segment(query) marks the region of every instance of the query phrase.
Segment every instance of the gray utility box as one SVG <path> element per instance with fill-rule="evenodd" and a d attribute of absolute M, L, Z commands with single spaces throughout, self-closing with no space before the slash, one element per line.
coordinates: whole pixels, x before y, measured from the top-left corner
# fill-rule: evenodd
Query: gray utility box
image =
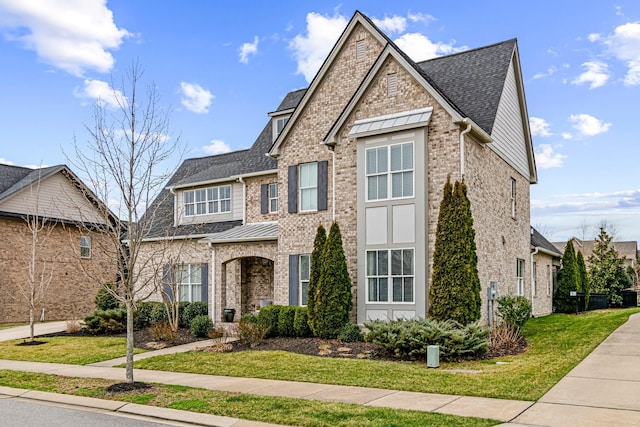
<path fill-rule="evenodd" d="M 439 346 L 435 345 L 429 345 L 427 348 L 427 367 L 430 368 L 438 368 L 439 366 Z"/>

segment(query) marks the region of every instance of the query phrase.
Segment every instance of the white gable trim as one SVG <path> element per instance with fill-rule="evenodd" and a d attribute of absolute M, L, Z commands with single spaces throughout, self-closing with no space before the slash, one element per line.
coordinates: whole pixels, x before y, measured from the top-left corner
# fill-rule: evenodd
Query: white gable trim
<path fill-rule="evenodd" d="M 366 18 L 357 10 L 354 15 L 343 32 L 309 86 L 305 94 L 293 113 L 291 117 L 269 151 L 268 155 L 272 157 L 278 157 L 280 154 L 281 146 L 293 125 L 304 110 L 306 105 L 322 82 L 327 72 L 331 67 L 354 29 L 359 24 L 366 28 L 382 45 L 387 43 L 385 36 Z"/>

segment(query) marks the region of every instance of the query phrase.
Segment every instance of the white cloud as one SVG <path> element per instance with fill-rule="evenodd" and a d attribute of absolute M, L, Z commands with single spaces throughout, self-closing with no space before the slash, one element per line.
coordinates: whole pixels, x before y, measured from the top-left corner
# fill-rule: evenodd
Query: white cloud
<path fill-rule="evenodd" d="M 11 161 L 4 158 L 0 157 L 0 164 L 10 165 L 14 165 L 14 162 Z"/>
<path fill-rule="evenodd" d="M 410 21 L 415 22 L 423 22 L 428 24 L 429 23 L 433 21 L 437 21 L 435 17 L 429 14 L 417 13 L 413 13 L 409 12 L 407 17 Z"/>
<path fill-rule="evenodd" d="M 259 38 L 255 35 L 253 43 L 249 43 L 249 42 L 242 44 L 239 50 L 240 62 L 246 64 L 249 62 L 249 55 L 256 55 L 258 48 Z"/>
<path fill-rule="evenodd" d="M 536 147 L 535 152 L 536 165 L 541 169 L 545 169 L 561 167 L 563 164 L 563 160 L 568 156 L 555 152 L 553 147 L 549 144 L 541 144 Z"/>
<path fill-rule="evenodd" d="M 401 33 L 405 31 L 407 23 L 407 18 L 395 15 L 391 17 L 386 17 L 386 15 L 384 19 L 379 19 L 373 18 L 372 20 L 376 26 L 380 28 L 383 31 L 389 34 L 397 33 Z"/>
<path fill-rule="evenodd" d="M 601 40 L 601 35 L 597 33 L 592 33 L 587 36 L 589 37 L 587 37 L 590 42 L 595 42 Z"/>
<path fill-rule="evenodd" d="M 590 83 L 589 89 L 592 89 L 603 86 L 609 78 L 609 73 L 608 66 L 606 63 L 599 61 L 590 61 L 582 64 L 582 66 L 587 70 L 581 74 L 572 81 L 572 84 L 579 85 L 586 83 Z"/>
<path fill-rule="evenodd" d="M 541 118 L 535 117 L 530 117 L 529 120 L 531 132 L 533 136 L 548 137 L 554 134 L 550 132 L 549 127 L 550 127 L 549 123 L 545 120 Z"/>
<path fill-rule="evenodd" d="M 92 79 L 85 79 L 83 83 L 84 87 L 76 87 L 74 90 L 74 96 L 80 98 L 89 99 L 101 106 L 107 106 L 114 109 L 127 104 L 127 100 L 120 90 L 116 90 L 110 87 L 109 83 L 103 81 Z"/>
<path fill-rule="evenodd" d="M 542 72 L 536 73 L 533 77 L 533 79 L 539 79 L 547 77 L 553 75 L 556 71 L 557 73 L 557 67 L 553 66 L 552 66 L 548 68 L 546 72 Z"/>
<path fill-rule="evenodd" d="M 567 132 L 563 132 L 561 135 L 563 139 L 568 140 L 568 139 L 572 139 L 573 137 L 573 135 L 571 133 Z"/>
<path fill-rule="evenodd" d="M 203 113 L 208 113 L 212 101 L 214 96 L 210 91 L 195 83 L 189 83 L 182 81 L 180 84 L 180 89 L 182 97 L 181 100 L 181 104 L 191 112 L 202 114 Z"/>
<path fill-rule="evenodd" d="M 613 34 L 607 37 L 606 44 L 615 57 L 619 60 L 626 62 L 628 69 L 627 73 L 624 79 L 624 83 L 628 85 L 640 85 L 640 22 L 631 22 L 616 27 Z"/>
<path fill-rule="evenodd" d="M 602 133 L 607 132 L 611 125 L 611 123 L 606 123 L 588 114 L 578 114 L 574 115 L 570 115 L 569 121 L 573 123 L 573 128 L 577 130 L 582 136 L 595 136 Z"/>
<path fill-rule="evenodd" d="M 466 46 L 454 48 L 455 41 L 453 41 L 449 44 L 438 42 L 433 42 L 421 33 L 407 33 L 394 41 L 400 49 L 404 51 L 412 60 L 419 62 L 439 56 L 454 53 L 468 49 Z"/>
<path fill-rule="evenodd" d="M 104 73 L 109 72 L 114 64 L 114 59 L 110 51 L 117 50 L 125 38 L 132 35 L 125 29 L 118 28 L 114 21 L 112 11 L 107 8 L 106 0 L 72 0 L 66 1 L 14 0 L 2 0 L 0 4 L 0 25 L 6 38 L 21 43 L 25 48 L 36 52 L 40 60 L 80 78 L 87 69 Z"/>
<path fill-rule="evenodd" d="M 337 14 L 332 17 L 326 16 L 313 12 L 307 14 L 306 21 L 307 22 L 306 35 L 299 34 L 294 37 L 289 45 L 298 64 L 297 73 L 302 74 L 307 82 L 311 81 L 319 69 L 348 22 L 347 18 Z"/>
<path fill-rule="evenodd" d="M 221 140 L 212 140 L 209 145 L 201 147 L 203 151 L 211 155 L 221 154 L 230 152 L 231 150 L 230 146 Z"/>

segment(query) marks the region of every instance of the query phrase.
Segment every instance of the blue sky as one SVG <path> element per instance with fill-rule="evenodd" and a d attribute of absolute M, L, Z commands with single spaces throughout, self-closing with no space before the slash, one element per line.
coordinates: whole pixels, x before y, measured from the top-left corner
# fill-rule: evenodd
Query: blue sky
<path fill-rule="evenodd" d="M 92 124 L 92 105 L 98 97 L 108 104 L 113 99 L 112 82 L 118 82 L 135 59 L 145 71 L 143 84 L 156 83 L 164 105 L 171 108 L 171 138 L 179 138 L 186 148 L 186 157 L 196 157 L 249 147 L 268 120 L 267 113 L 274 110 L 287 91 L 306 87 L 356 8 L 370 17 L 416 61 L 518 37 L 538 172 L 539 183 L 531 187 L 532 223 L 552 240 L 565 240 L 573 235 L 594 238 L 597 225 L 606 220 L 620 240 L 640 240 L 640 203 L 638 118 L 640 93 L 640 1 L 528 1 L 438 2 L 412 1 L 322 2 L 202 1 L 0 0 L 0 162 L 18 165 L 50 165 L 69 162 L 64 153 L 72 153 L 74 137 L 81 149 L 89 138 L 84 126 Z"/>

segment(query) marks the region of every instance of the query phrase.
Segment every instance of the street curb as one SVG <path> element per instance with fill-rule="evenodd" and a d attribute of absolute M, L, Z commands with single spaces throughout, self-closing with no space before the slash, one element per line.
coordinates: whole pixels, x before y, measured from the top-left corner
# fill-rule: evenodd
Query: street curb
<path fill-rule="evenodd" d="M 79 396 L 62 394 L 0 386 L 0 398 L 16 398 L 33 400 L 101 410 L 118 413 L 141 416 L 161 420 L 172 421 L 209 427 L 273 427 L 282 425 L 271 424 L 262 422 L 244 420 L 235 418 L 153 406 Z"/>

